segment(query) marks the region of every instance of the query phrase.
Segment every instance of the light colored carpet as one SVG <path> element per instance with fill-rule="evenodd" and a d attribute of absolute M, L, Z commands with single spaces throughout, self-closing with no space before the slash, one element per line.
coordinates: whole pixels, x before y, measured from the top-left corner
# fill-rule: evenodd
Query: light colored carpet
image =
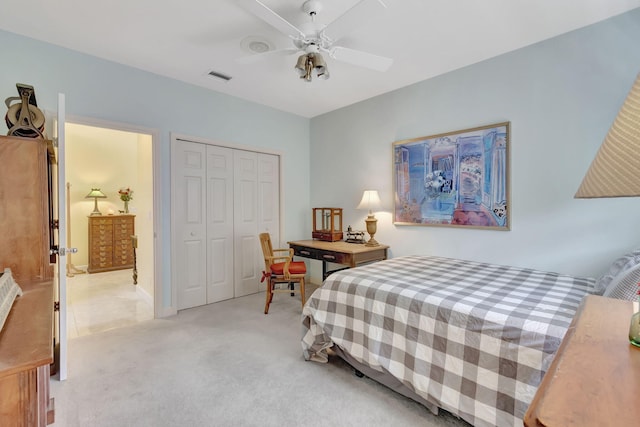
<path fill-rule="evenodd" d="M 51 395 L 55 398 L 56 426 L 317 426 L 324 425 L 357 426 L 462 426 L 469 425 L 447 413 L 435 417 L 424 407 L 367 378 L 358 378 L 347 364 L 335 356 L 327 365 L 303 360 L 300 342 L 302 329 L 300 301 L 285 294 L 276 294 L 268 315 L 263 315 L 264 293 L 249 296 L 183 311 L 171 318 L 145 321 L 135 325 L 69 340 L 69 378 L 62 383 L 52 377 Z"/>

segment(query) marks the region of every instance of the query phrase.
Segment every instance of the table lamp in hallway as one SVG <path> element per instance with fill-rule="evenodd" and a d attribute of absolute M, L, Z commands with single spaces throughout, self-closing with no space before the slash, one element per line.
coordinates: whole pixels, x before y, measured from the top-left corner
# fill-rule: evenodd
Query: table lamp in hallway
<path fill-rule="evenodd" d="M 106 198 L 106 195 L 98 188 L 92 188 L 89 194 L 86 195 L 85 198 L 94 198 L 94 209 L 92 213 L 89 215 L 93 216 L 98 215 L 102 215 L 98 208 L 97 198 Z"/>

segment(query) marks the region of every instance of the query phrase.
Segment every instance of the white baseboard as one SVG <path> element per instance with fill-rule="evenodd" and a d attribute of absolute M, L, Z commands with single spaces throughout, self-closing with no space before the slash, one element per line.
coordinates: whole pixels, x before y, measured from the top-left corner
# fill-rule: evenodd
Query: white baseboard
<path fill-rule="evenodd" d="M 152 309 L 154 305 L 153 298 L 145 289 L 138 285 L 136 287 L 136 292 Z"/>
<path fill-rule="evenodd" d="M 177 315 L 177 309 L 174 307 L 161 307 L 156 310 L 156 317 L 159 318 L 169 317 L 172 316 Z"/>

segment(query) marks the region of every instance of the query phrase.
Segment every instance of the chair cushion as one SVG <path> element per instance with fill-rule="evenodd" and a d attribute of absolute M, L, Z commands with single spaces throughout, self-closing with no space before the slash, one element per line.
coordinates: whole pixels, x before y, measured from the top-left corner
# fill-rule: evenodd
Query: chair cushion
<path fill-rule="evenodd" d="M 289 264 L 289 274 L 306 274 L 306 266 L 304 262 L 300 261 L 294 261 Z M 275 263 L 271 265 L 271 273 L 277 275 L 282 275 L 284 274 L 283 270 L 286 262 L 281 262 L 279 263 Z"/>

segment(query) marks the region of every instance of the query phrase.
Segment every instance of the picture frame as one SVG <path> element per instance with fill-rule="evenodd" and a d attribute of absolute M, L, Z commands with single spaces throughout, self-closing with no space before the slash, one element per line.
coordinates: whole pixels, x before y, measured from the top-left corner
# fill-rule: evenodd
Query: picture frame
<path fill-rule="evenodd" d="M 510 166 L 509 148 L 510 144 L 510 121 L 417 138 L 397 141 L 392 144 L 393 153 L 394 225 L 415 225 L 510 230 L 510 188 L 509 184 Z"/>

